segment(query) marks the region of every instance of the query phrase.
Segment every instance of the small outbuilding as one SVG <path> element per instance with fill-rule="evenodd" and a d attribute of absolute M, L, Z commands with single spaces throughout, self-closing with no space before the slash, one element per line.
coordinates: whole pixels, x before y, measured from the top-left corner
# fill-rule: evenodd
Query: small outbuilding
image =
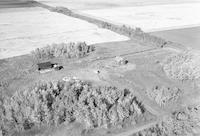
<path fill-rule="evenodd" d="M 57 72 L 58 71 L 64 68 L 63 66 L 54 66 L 54 68 Z"/>
<path fill-rule="evenodd" d="M 52 69 L 54 67 L 54 63 L 53 65 L 49 60 L 48 62 L 38 63 L 37 66 L 38 64 L 38 69 L 39 71 L 42 70 Z"/>
<path fill-rule="evenodd" d="M 124 65 L 128 64 L 128 60 L 125 59 L 119 56 L 117 56 L 116 55 L 115 60 L 118 65 Z"/>

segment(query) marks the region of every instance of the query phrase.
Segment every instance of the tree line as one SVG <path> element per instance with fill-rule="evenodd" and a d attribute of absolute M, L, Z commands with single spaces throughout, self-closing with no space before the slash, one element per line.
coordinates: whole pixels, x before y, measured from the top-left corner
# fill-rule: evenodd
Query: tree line
<path fill-rule="evenodd" d="M 73 17 L 80 19 L 85 20 L 90 23 L 96 24 L 98 27 L 107 29 L 120 34 L 123 35 L 128 36 L 129 38 L 138 40 L 142 42 L 144 42 L 148 44 L 153 45 L 157 47 L 162 48 L 168 44 L 171 44 L 171 42 L 165 40 L 165 39 L 155 36 L 152 35 L 148 33 L 146 33 L 140 28 L 139 27 L 133 28 L 129 26 L 123 25 L 121 26 L 117 25 L 107 22 L 97 19 L 87 16 L 82 15 L 78 13 L 76 13 L 67 8 L 63 7 L 55 7 L 57 8 L 52 8 L 51 11 L 60 13 Z"/>
<path fill-rule="evenodd" d="M 87 45 L 85 42 L 79 42 L 77 43 L 72 42 L 68 43 L 63 43 L 48 45 L 44 47 L 40 48 L 38 48 L 30 53 L 36 58 L 39 59 L 50 59 L 56 57 L 60 57 L 60 56 L 68 58 L 78 58 L 86 56 L 89 53 L 95 50 L 94 46 Z"/>

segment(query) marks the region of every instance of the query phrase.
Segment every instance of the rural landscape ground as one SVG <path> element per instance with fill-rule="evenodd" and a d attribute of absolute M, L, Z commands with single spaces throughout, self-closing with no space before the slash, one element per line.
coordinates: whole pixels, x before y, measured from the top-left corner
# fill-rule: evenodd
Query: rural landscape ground
<path fill-rule="evenodd" d="M 0 0 L 0 136 L 124 136 L 200 136 L 200 21 L 200 0 L 115 0 L 111 1 L 101 0 Z"/>

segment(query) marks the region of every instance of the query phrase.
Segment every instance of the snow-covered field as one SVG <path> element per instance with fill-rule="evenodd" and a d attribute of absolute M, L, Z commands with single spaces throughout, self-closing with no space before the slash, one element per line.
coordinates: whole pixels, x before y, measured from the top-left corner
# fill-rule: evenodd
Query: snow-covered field
<path fill-rule="evenodd" d="M 106 8 L 121 7 L 139 6 L 150 5 L 167 4 L 171 4 L 188 3 L 193 3 L 200 2 L 200 0 L 35 0 L 37 1 L 46 4 L 50 6 L 56 7 L 57 6 L 61 6 L 69 8 L 74 10 L 87 9 L 102 9 Z"/>
<path fill-rule="evenodd" d="M 43 9 L 39 8 L 24 8 L 22 9 L 4 9 L 0 10 L 0 59 L 5 58 L 22 55 L 28 53 L 32 50 L 39 47 L 45 46 L 48 44 L 65 42 L 69 42 L 84 41 L 88 44 L 100 43 L 105 42 L 119 41 L 128 40 L 128 38 L 105 29 L 101 29 L 94 25 L 81 20 L 70 17 Z"/>
<path fill-rule="evenodd" d="M 128 25 L 134 27 L 141 27 L 144 31 L 149 32 L 155 31 L 166 30 L 177 28 L 189 27 L 194 26 L 200 26 L 200 3 L 186 3 L 182 4 L 178 4 L 156 5 L 140 6 L 132 7 L 127 7 L 113 8 L 107 9 L 87 10 L 83 10 L 81 11 L 82 13 L 97 17 L 98 18 L 102 18 L 109 21 Z"/>

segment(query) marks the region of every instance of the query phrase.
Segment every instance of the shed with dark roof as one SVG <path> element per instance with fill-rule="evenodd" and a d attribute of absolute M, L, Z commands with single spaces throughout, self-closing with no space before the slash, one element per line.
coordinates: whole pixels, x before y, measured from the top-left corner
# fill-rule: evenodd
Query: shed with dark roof
<path fill-rule="evenodd" d="M 53 68 L 53 66 L 55 65 L 50 62 L 42 62 L 44 63 L 40 63 L 36 64 L 38 65 L 38 70 L 44 70 Z"/>

